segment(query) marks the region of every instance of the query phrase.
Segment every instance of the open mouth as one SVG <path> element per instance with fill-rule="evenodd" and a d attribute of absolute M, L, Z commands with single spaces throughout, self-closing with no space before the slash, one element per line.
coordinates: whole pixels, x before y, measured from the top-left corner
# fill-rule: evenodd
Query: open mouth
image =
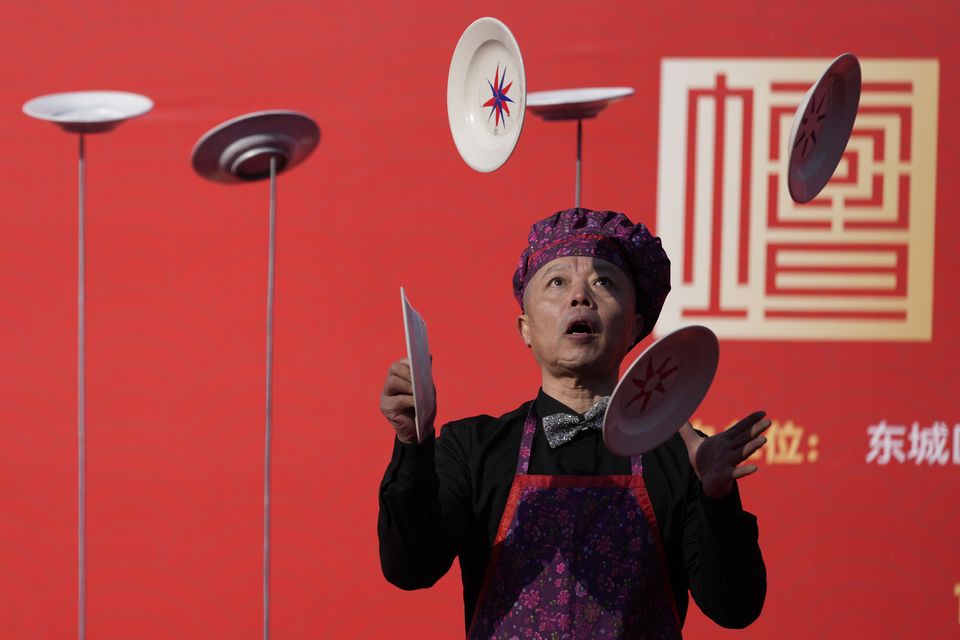
<path fill-rule="evenodd" d="M 583 335 L 595 333 L 595 328 L 590 321 L 583 319 L 579 319 L 573 321 L 569 324 L 565 333 L 568 335 Z"/>

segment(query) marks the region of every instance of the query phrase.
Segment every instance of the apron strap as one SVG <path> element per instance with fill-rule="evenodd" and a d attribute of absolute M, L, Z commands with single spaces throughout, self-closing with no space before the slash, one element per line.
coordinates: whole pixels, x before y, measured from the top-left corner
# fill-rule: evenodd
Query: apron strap
<path fill-rule="evenodd" d="M 526 418 L 519 452 L 516 475 L 527 475 L 528 473 L 533 440 L 538 421 L 533 405 L 531 405 Z"/>
<path fill-rule="evenodd" d="M 527 475 L 529 470 L 529 465 L 534 437 L 538 423 L 538 419 L 533 405 L 531 405 L 525 421 L 518 458 L 516 475 Z M 643 476 L 642 456 L 639 454 L 631 457 L 631 474 L 635 476 Z"/>

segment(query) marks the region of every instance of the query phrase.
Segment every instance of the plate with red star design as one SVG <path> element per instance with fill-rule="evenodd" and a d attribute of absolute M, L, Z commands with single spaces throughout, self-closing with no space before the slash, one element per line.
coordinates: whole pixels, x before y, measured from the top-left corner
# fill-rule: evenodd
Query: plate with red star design
<path fill-rule="evenodd" d="M 518 141 L 523 124 L 526 102 L 526 85 L 522 57 L 515 38 L 504 23 L 492 17 L 484 17 L 475 21 L 465 30 L 457 44 L 450 65 L 447 89 L 447 109 L 450 128 L 457 150 L 467 165 L 479 172 L 491 172 L 503 165 L 512 153 Z"/>
<path fill-rule="evenodd" d="M 666 441 L 690 418 L 705 396 L 715 375 L 719 359 L 719 345 L 716 335 L 708 328 L 696 324 L 670 333 L 650 345 L 631 365 L 619 381 L 611 397 L 604 417 L 603 436 L 606 447 L 616 455 L 627 457 L 648 452 Z"/>
<path fill-rule="evenodd" d="M 787 173 L 788 190 L 793 200 L 800 204 L 808 202 L 817 196 L 831 178 L 842 158 L 851 134 L 857 114 L 861 89 L 861 71 L 858 59 L 852 53 L 844 53 L 831 63 L 816 84 L 810 88 L 797 110 L 793 119 L 789 141 L 790 152 Z"/>

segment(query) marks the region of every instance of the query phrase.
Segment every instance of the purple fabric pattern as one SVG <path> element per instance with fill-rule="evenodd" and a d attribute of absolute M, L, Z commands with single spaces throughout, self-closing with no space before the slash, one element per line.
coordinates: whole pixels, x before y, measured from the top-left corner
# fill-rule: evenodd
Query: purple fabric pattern
<path fill-rule="evenodd" d="M 659 315 L 670 288 L 670 262 L 661 245 L 660 239 L 653 236 L 643 224 L 634 224 L 622 213 L 575 208 L 559 212 L 534 224 L 530 229 L 527 248 L 523 251 L 513 278 L 513 291 L 518 302 L 523 308 L 523 294 L 532 276 L 544 265 L 557 258 L 569 256 L 595 257 L 613 263 L 631 277 L 636 290 L 637 310 L 644 317 L 644 329 L 637 342 L 650 333 Z"/>
<path fill-rule="evenodd" d="M 680 638 L 679 624 L 666 576 L 658 534 L 643 507 L 646 496 L 639 456 L 633 460 L 633 476 L 611 477 L 531 476 L 526 474 L 536 419 L 531 412 L 524 431 L 516 476 L 501 526 L 484 590 L 468 638 L 479 638 L 553 640 L 599 638 L 649 638 L 655 640 Z"/>

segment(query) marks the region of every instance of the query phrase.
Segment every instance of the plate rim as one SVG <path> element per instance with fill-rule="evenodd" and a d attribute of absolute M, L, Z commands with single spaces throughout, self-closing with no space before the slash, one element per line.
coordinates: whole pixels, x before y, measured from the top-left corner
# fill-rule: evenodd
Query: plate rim
<path fill-rule="evenodd" d="M 54 92 L 37 96 L 26 101 L 22 106 L 22 110 L 25 115 L 38 119 L 59 124 L 102 124 L 120 122 L 138 117 L 150 112 L 154 108 L 155 104 L 151 98 L 143 94 L 120 90 L 83 90 L 77 91 Z M 46 104 L 57 98 L 83 97 L 103 96 L 121 96 L 132 99 L 131 102 L 141 102 L 139 108 L 133 109 L 119 117 L 103 118 L 92 120 L 59 117 L 50 113 L 35 109 L 39 105 Z"/>
<path fill-rule="evenodd" d="M 636 89 L 632 87 L 622 86 L 616 87 L 582 87 L 559 89 L 545 90 L 532 92 L 528 92 L 527 97 L 526 105 L 532 109 L 588 104 L 602 102 L 611 102 L 635 95 Z M 572 100 L 568 100 L 561 102 L 535 102 L 531 105 L 531 97 L 542 97 L 546 94 L 567 91 L 577 91 L 581 90 L 586 91 L 589 90 L 620 90 L 625 92 L 605 97 L 596 97 L 588 99 Z"/>
<path fill-rule="evenodd" d="M 400 286 L 401 302 L 407 355 L 410 367 L 412 395 L 414 400 L 415 426 L 418 442 L 422 444 L 426 435 L 425 425 L 420 424 L 426 417 L 421 415 L 417 408 L 417 388 L 415 368 L 412 356 L 412 333 L 409 325 L 407 309 L 409 309 L 418 315 L 420 315 L 416 309 L 409 301 L 405 292 L 405 288 Z"/>
<path fill-rule="evenodd" d="M 194 145 L 191 155 L 192 157 L 202 145 L 203 143 L 216 134 L 228 129 L 237 124 L 270 116 L 293 116 L 297 119 L 305 119 L 319 128 L 315 121 L 304 113 L 295 110 L 279 109 L 266 109 L 242 114 L 221 122 L 207 130 L 198 140 Z"/>

